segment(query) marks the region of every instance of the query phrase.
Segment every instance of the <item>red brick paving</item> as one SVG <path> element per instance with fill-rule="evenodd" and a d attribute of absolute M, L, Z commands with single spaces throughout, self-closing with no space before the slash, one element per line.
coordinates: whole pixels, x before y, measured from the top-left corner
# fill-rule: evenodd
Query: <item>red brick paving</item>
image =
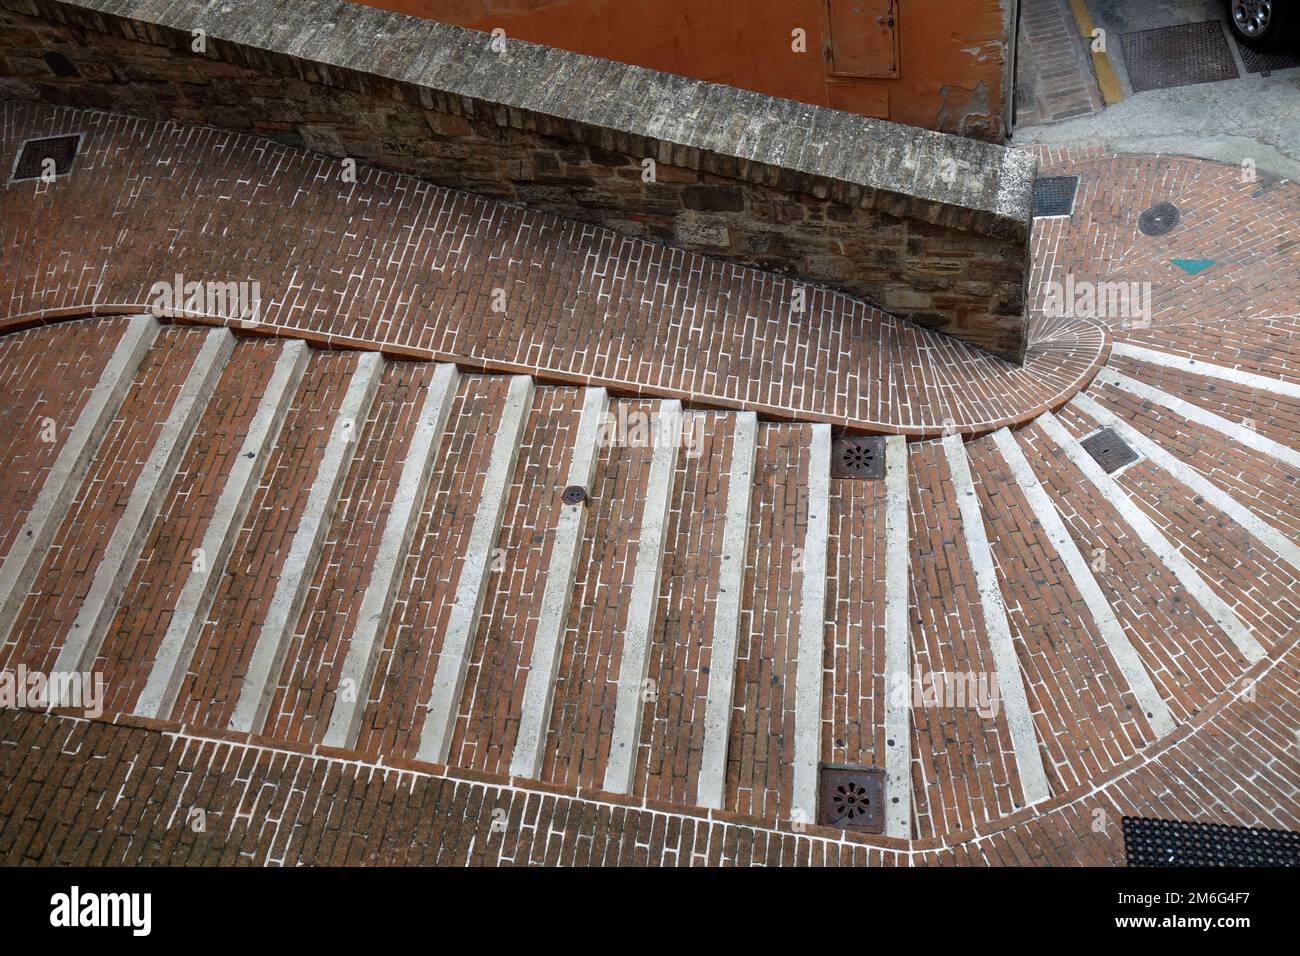
<path fill-rule="evenodd" d="M 1054 795 L 1048 803 L 1023 812 L 1005 722 L 957 709 L 913 708 L 915 831 L 912 844 L 784 832 L 789 719 L 808 430 L 803 424 L 761 424 L 728 777 L 727 811 L 705 819 L 690 810 L 697 778 L 732 415 L 688 413 L 704 424 L 702 457 L 678 460 L 650 673 L 657 694 L 646 706 L 632 798 L 600 795 L 622 612 L 646 459 L 623 448 L 604 452 L 571 607 L 544 773 L 563 793 L 505 780 L 554 524 L 582 395 L 575 386 L 538 388 L 499 541 L 506 564 L 491 577 L 453 743 L 452 770 L 411 764 L 447 611 L 507 382 L 503 376 L 464 376 L 453 407 L 382 652 L 357 751 L 367 763 L 199 738 L 225 727 L 263 610 L 356 356 L 315 352 L 254 500 L 173 717 L 190 725 L 183 735 L 25 714 L 0 716 L 0 860 L 293 862 L 998 863 L 1119 862 L 1118 816 L 1134 813 L 1294 828 L 1300 787 L 1290 754 L 1296 722 L 1295 574 L 1168 475 L 1141 461 L 1116 479 L 1258 634 L 1273 658 L 1248 672 L 1236 649 L 1035 423 L 1018 429 L 1018 440 L 1181 726 L 1169 739 L 1150 743 L 1079 598 L 988 440 L 967 448 Z M 1083 181 L 1074 219 L 1039 221 L 1035 284 L 1071 271 L 1079 278 L 1157 276 L 1152 330 L 1111 323 L 1114 336 L 1279 378 L 1291 373 L 1280 301 L 1294 289 L 1293 248 L 1271 238 L 1276 215 L 1299 195 L 1290 185 L 1244 195 L 1228 169 L 1181 158 L 1113 157 L 1096 151 L 1042 152 L 1050 171 L 1077 170 Z M 433 371 L 427 362 L 388 365 L 281 678 L 270 739 L 312 751 L 378 532 L 405 449 L 415 392 Z M 700 281 L 717 303 L 727 280 L 759 301 L 783 280 L 741 270 L 692 273 L 685 252 L 634 248 L 589 230 L 453 195 L 421 257 L 478 285 L 457 290 L 454 308 L 468 315 L 497 267 L 518 268 L 536 242 L 577 271 L 612 255 L 620 309 L 636 301 L 651 312 Z M 883 701 L 881 487 L 833 482 L 822 756 L 880 763 Z M 915 673 L 993 671 L 947 462 L 937 442 L 911 445 L 911 622 Z M 113 707 L 135 695 L 146 645 L 157 639 L 185 543 L 198 538 L 215 475 L 188 463 L 218 459 L 256 399 L 255 373 L 239 397 L 214 398 L 154 529 L 104 653 Z M 166 414 L 165 383 L 187 369 L 154 357 L 137 389 L 108 439 L 48 560 L 37 603 L 67 617 L 93 569 L 95 535 L 106 536 L 126 494 L 105 483 L 145 458 L 135 447 Z M 1092 394 L 1288 535 L 1296 530 L 1294 479 L 1284 466 L 1106 385 Z M 1124 359 L 1116 368 L 1292 445 L 1294 402 Z M 334 296 L 331 322 L 355 333 L 374 281 L 364 269 L 404 259 L 369 233 L 334 274 L 300 275 L 296 314 L 308 325 L 310 295 Z M 784 355 L 807 357 L 807 323 L 796 333 L 771 326 L 751 377 L 733 376 L 734 356 L 718 354 L 712 378 L 753 404 L 813 394 L 786 388 Z M 997 379 L 981 378 L 979 399 L 951 352 L 932 351 L 930 367 L 895 366 L 906 395 L 926 395 L 926 412 L 959 421 L 963 401 L 996 402 Z M 638 361 L 612 351 L 610 323 L 585 335 L 613 366 L 670 394 L 680 385 L 662 377 L 691 359 L 680 345 L 637 339 Z M 434 194 L 389 176 L 358 191 L 368 210 L 355 229 L 376 230 Z M 3 337 L 3 355 L 62 355 L 118 320 L 99 320 Z M 471 351 L 518 345 L 543 371 L 569 354 L 562 345 L 444 323 L 448 335 Z M 1157 243 L 1135 233 L 1139 205 L 1172 195 L 1184 206 L 1186 228 Z M 1196 284 L 1158 271 L 1169 255 L 1214 244 L 1223 259 Z M 8 661 L 47 662 L 58 633 L 29 620 L 4 652 Z M 1075 322 L 1039 319 L 1033 329 L 1038 355 L 1076 349 Z M 76 305 L 78 236 L 70 235 L 60 300 Z M 176 825 L 184 807 L 210 807 L 210 838 Z M 106 137 L 112 122 L 168 140 L 176 131 L 87 113 Z M 283 182 L 248 180 L 259 204 L 288 202 Z M 34 372 L 26 368 L 0 398 L 22 412 Z M 241 341 L 232 363 L 272 354 L 270 344 Z M 154 352 L 197 339 L 194 330 L 168 329 Z M 8 443 L 13 460 L 35 459 L 34 435 Z M 1078 435 L 1093 428 L 1086 416 L 1067 408 L 1059 419 Z M 1243 676 L 1267 673 L 1253 699 L 1237 699 Z M 579 294 L 548 273 L 550 300 Z M 199 152 L 226 134 L 190 130 Z M 85 553 L 82 569 L 59 563 L 71 548 Z M 1113 819 L 1111 830 L 1093 831 L 1098 809 Z M 140 241 L 121 221 L 123 250 Z M 41 796 L 52 772 L 67 785 Z M 197 179 L 228 168 L 218 156 Z M 7 137 L 19 108 L 4 106 Z M 151 180 L 161 198 L 178 184 Z"/>
<path fill-rule="evenodd" d="M 970 563 L 957 501 L 941 444 L 929 441 L 911 446 L 908 466 L 911 488 L 910 617 L 912 649 L 911 673 L 913 680 L 935 674 L 977 674 L 996 680 L 974 575 Z M 911 707 L 915 834 L 923 838 L 965 829 L 1006 815 L 1024 805 L 1003 710 L 986 716 L 969 707 Z M 900 693 L 901 689 L 891 686 L 886 693 Z"/>
<path fill-rule="evenodd" d="M 228 726 L 284 560 L 335 422 L 336 412 L 357 363 L 356 353 L 313 353 L 294 397 L 234 545 L 205 626 L 200 633 L 189 669 L 182 682 L 172 714 L 177 719 L 217 728 Z"/>
<path fill-rule="evenodd" d="M 200 546 L 232 460 L 244 439 L 280 352 L 277 343 L 246 340 L 237 344 L 209 401 L 138 560 L 129 585 L 107 632 L 94 669 L 103 671 L 109 695 L 105 706 L 115 711 L 131 712 L 144 685 L 156 652 L 170 622 L 178 598 L 193 566 L 195 549 Z"/>
<path fill-rule="evenodd" d="M 590 489 L 590 510 L 585 530 L 555 684 L 542 779 L 567 786 L 597 788 L 603 785 L 613 727 L 621 654 L 621 635 L 625 633 L 653 449 L 651 433 L 628 430 L 599 452 Z M 610 422 L 650 423 L 657 414 L 658 403 L 634 401 L 610 402 Z"/>
<path fill-rule="evenodd" d="M 830 482 L 830 514 L 828 536 L 826 659 L 823 710 L 822 753 L 828 762 L 868 765 L 883 764 L 885 699 L 884 558 L 884 483 L 834 479 Z"/>
<path fill-rule="evenodd" d="M 152 448 L 201 346 L 204 333 L 195 329 L 171 329 L 163 331 L 144 359 L 124 400 L 101 444 L 98 453 L 56 535 L 4 647 L 0 649 L 0 666 L 10 668 L 22 664 L 39 671 L 49 671 L 91 583 L 96 569 Z"/>
<path fill-rule="evenodd" d="M 562 505 L 560 497 L 565 487 L 582 405 L 581 389 L 563 387 L 537 391 L 526 426 L 497 544 L 504 561 L 499 571 L 491 573 L 474 643 L 474 651 L 466 669 L 465 684 L 449 754 L 451 763 L 492 773 L 507 773 L 514 745 L 551 550 L 553 529 Z"/>
<path fill-rule="evenodd" d="M 704 741 L 704 720 L 726 508 L 726 482 L 730 471 L 734 416 L 709 413 L 689 413 L 684 416 L 683 431 L 692 430 L 698 444 L 698 455 L 679 455 L 666 534 L 666 551 L 648 673 L 655 696 L 643 707 L 640 752 L 632 793 L 651 799 L 674 803 L 694 802 Z"/>
<path fill-rule="evenodd" d="M 0 419 L 9 424 L 0 435 L 0 460 L 5 462 L 5 494 L 0 497 L 0 560 L 6 556 L 45 480 L 126 326 L 124 320 L 110 318 L 76 324 L 56 340 L 35 330 L 0 337 Z M 48 418 L 53 427 L 48 440 L 32 440 L 42 435 Z"/>
<path fill-rule="evenodd" d="M 803 575 L 800 569 L 807 528 L 807 494 L 811 431 L 807 426 L 759 425 L 749 512 L 748 558 L 743 581 L 724 807 L 766 819 L 789 818 L 794 750 L 795 688 Z"/>
<path fill-rule="evenodd" d="M 422 513 L 416 526 L 362 722 L 357 748 L 363 752 L 415 755 L 423 725 L 424 711 L 436 672 L 441 641 L 459 577 L 500 412 L 505 402 L 509 379 L 496 376 L 466 376 L 461 379 L 447 421 Z"/>
<path fill-rule="evenodd" d="M 435 366 L 430 363 L 391 363 L 384 370 L 366 422 L 358 424 L 352 462 L 344 478 L 330 534 L 323 544 L 315 575 L 289 643 L 263 731 L 272 738 L 298 743 L 321 741 L 327 727 L 338 688 L 337 671 L 345 659 L 404 463 L 414 424 Z"/>
<path fill-rule="evenodd" d="M 1105 337 L 1088 322 L 1063 323 L 1034 346 L 1020 369 L 945 336 L 914 327 L 847 296 L 809 287 L 807 314 L 790 314 L 795 281 L 361 166 L 355 183 L 340 182 L 338 161 L 240 135 L 24 103 L 0 103 L 0 152 L 10 152 L 21 139 L 73 129 L 86 132 L 75 173 L 52 184 L 15 184 L 0 193 L 0 223 L 22 223 L 0 233 L 0 294 L 10 321 L 33 321 L 57 311 L 147 307 L 153 283 L 174 278 L 259 281 L 264 325 L 320 338 L 404 349 L 482 369 L 534 372 L 547 380 L 596 384 L 792 418 L 819 419 L 877 431 L 936 434 L 949 421 L 960 431 L 983 431 L 1064 401 L 1094 372 L 1105 351 Z M 61 250 L 58 268 L 24 251 L 36 246 Z M 167 235 L 167 266 L 158 267 L 157 235 Z M 493 289 L 503 289 L 505 313 L 493 311 Z"/>

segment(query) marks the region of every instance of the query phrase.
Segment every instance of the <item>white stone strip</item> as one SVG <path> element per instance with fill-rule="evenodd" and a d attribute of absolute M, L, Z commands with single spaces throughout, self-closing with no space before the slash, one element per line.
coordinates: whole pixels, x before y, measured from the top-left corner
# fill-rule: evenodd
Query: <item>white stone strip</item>
<path fill-rule="evenodd" d="M 1052 414 L 1046 413 L 1035 420 L 1050 438 L 1085 475 L 1126 522 L 1139 540 L 1169 568 L 1184 589 L 1210 616 L 1251 662 L 1264 657 L 1264 649 L 1230 608 L 1205 583 L 1190 563 L 1161 533 L 1111 476 L 1106 473 Z"/>
<path fill-rule="evenodd" d="M 706 700 L 703 750 L 697 785 L 696 805 L 720 810 L 723 801 L 741 610 L 741 602 L 747 551 L 750 506 L 758 426 L 756 416 L 753 412 L 736 413 L 729 475 L 717 598 L 715 604 L 708 690 Z"/>
<path fill-rule="evenodd" d="M 643 692 L 650 662 L 650 645 L 660 598 L 660 581 L 678 452 L 682 439 L 683 420 L 680 401 L 659 402 L 656 441 L 649 472 L 626 624 L 622 643 L 614 722 L 603 787 L 607 792 L 626 793 L 631 790 L 642 719 Z"/>
<path fill-rule="evenodd" d="M 806 534 L 802 552 L 802 576 L 796 677 L 792 813 L 804 822 L 816 823 L 819 768 L 821 748 L 825 613 L 830 496 L 831 425 L 814 424 L 812 430 L 807 487 L 808 495 Z"/>
<path fill-rule="evenodd" d="M 1032 805 L 1050 797 L 1050 790 L 1013 640 L 963 441 L 959 435 L 948 435 L 942 439 L 960 512 L 964 536 L 979 594 L 982 614 L 995 666 L 1002 705 L 1016 760 L 1018 773 L 1026 805 Z"/>
<path fill-rule="evenodd" d="M 572 598 L 572 593 L 590 499 L 576 505 L 563 504 L 555 527 L 533 647 L 510 769 L 511 775 L 532 779 L 539 779 L 553 698 L 555 679 Z M 586 388 L 566 484 L 590 490 L 606 422 L 608 397 L 604 388 Z"/>
<path fill-rule="evenodd" d="M 177 470 L 235 344 L 234 334 L 227 328 L 209 330 L 138 477 L 93 574 L 90 586 L 59 652 L 53 669 L 60 672 L 85 671 L 91 668 Z"/>
<path fill-rule="evenodd" d="M 520 443 L 531 407 L 533 384 L 528 376 L 515 376 L 511 381 L 506 402 L 499 422 L 441 648 L 417 755 L 420 760 L 445 764 L 466 673 L 469 653 L 483 603 L 493 549 L 499 533 L 519 451 Z"/>
<path fill-rule="evenodd" d="M 1097 381 L 1115 386 L 1149 402 L 1160 405 L 1192 422 L 1217 431 L 1240 444 L 1300 469 L 1300 451 L 1277 442 L 1240 423 L 1232 421 L 1170 394 L 1105 367 L 1098 372 Z"/>
<path fill-rule="evenodd" d="M 151 315 L 138 315 L 131 318 L 76 422 L 71 428 L 0 568 L 0 645 L 6 641 L 53 539 L 81 485 L 105 433 L 117 413 L 143 359 L 157 336 L 160 325 Z"/>
<path fill-rule="evenodd" d="M 1161 351 L 1149 349 L 1127 343 L 1117 342 L 1112 345 L 1112 353 L 1147 363 L 1172 368 L 1186 372 L 1227 381 L 1247 387 L 1295 398 L 1300 398 L 1300 382 L 1288 381 L 1202 361 Z"/>
<path fill-rule="evenodd" d="M 239 451 L 234 459 L 201 542 L 202 569 L 192 566 L 181 590 L 167 630 L 159 646 L 143 690 L 133 710 L 137 715 L 156 718 L 170 714 L 226 566 L 225 565 L 305 368 L 309 349 L 302 341 L 285 342 Z"/>
<path fill-rule="evenodd" d="M 1071 579 L 1084 601 L 1124 679 L 1157 738 L 1171 732 L 1176 725 L 1168 707 L 1155 686 L 1138 652 L 1125 632 L 1086 561 L 1014 437 L 1006 427 L 993 433 L 994 441 L 1024 494 L 1036 518 L 1053 545 Z"/>
<path fill-rule="evenodd" d="M 265 722 L 283 660 L 311 581 L 339 495 L 384 367 L 384 357 L 375 351 L 361 354 L 333 423 L 331 435 L 317 469 L 308 498 L 283 563 L 229 724 L 231 730 L 248 733 L 260 729 Z"/>
<path fill-rule="evenodd" d="M 909 615 L 910 535 L 910 500 L 908 470 L 908 446 L 905 436 L 893 435 L 885 438 L 885 673 L 885 730 L 886 746 L 884 758 L 886 781 L 885 836 L 904 839 L 911 838 L 912 789 L 910 705 L 911 632 Z"/>
<path fill-rule="evenodd" d="M 1104 426 L 1112 428 L 1134 449 L 1166 471 L 1210 504 L 1230 517 L 1260 543 L 1300 571 L 1300 547 L 1244 506 L 1238 500 L 1202 475 L 1192 464 L 1178 459 L 1162 446 L 1135 429 L 1126 421 L 1110 411 L 1085 394 L 1080 393 L 1071 401 L 1073 405 Z"/>
<path fill-rule="evenodd" d="M 367 700 L 379 648 L 388 623 L 410 542 L 423 507 L 448 411 L 455 397 L 459 374 L 454 364 L 439 364 L 427 388 L 403 468 L 384 528 L 346 656 L 338 675 L 334 708 L 323 742 L 326 746 L 353 747 Z"/>

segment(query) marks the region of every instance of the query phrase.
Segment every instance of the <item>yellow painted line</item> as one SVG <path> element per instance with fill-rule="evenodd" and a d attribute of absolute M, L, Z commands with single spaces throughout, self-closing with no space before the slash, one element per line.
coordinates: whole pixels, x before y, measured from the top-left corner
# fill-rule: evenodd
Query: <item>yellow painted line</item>
<path fill-rule="evenodd" d="M 1069 5 L 1084 39 L 1089 45 L 1094 70 L 1100 91 L 1106 104 L 1111 105 L 1123 100 L 1123 90 L 1117 74 L 1106 53 L 1091 50 L 1092 36 L 1095 27 L 1086 5 L 1086 0 L 1069 0 Z"/>

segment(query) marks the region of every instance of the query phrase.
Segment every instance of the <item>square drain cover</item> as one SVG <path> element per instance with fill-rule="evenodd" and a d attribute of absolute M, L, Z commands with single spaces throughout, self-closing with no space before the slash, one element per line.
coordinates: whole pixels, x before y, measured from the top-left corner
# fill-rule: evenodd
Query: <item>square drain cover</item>
<path fill-rule="evenodd" d="M 1239 43 L 1237 46 L 1247 73 L 1270 73 L 1274 71 L 1300 67 L 1300 52 L 1282 51 L 1259 51 Z"/>
<path fill-rule="evenodd" d="M 879 479 L 884 477 L 884 437 L 860 437 L 854 436 L 837 438 L 833 443 L 831 462 L 831 477 L 850 479 Z"/>
<path fill-rule="evenodd" d="M 1071 215 L 1079 180 L 1078 176 L 1063 176 L 1061 177 L 1044 177 L 1036 180 L 1034 195 L 1034 217 L 1054 217 Z"/>
<path fill-rule="evenodd" d="M 1131 85 L 1135 92 L 1234 79 L 1239 76 L 1221 21 L 1211 20 L 1122 34 L 1121 43 Z"/>
<path fill-rule="evenodd" d="M 1110 428 L 1105 428 L 1084 439 L 1080 443 L 1093 459 L 1109 474 L 1128 464 L 1137 460 L 1139 456 Z"/>
<path fill-rule="evenodd" d="M 71 171 L 81 137 L 80 133 L 70 135 L 26 141 L 20 149 L 11 180 L 16 181 L 41 178 L 45 161 L 53 159 L 56 176 L 66 175 Z"/>
<path fill-rule="evenodd" d="M 1129 866 L 1176 867 L 1251 867 L 1255 866 L 1286 867 L 1300 866 L 1300 832 L 1156 819 L 1124 817 L 1122 822 L 1127 862 Z"/>
<path fill-rule="evenodd" d="M 881 834 L 884 827 L 884 769 L 850 765 L 822 764 L 820 774 L 818 823 L 825 826 Z"/>

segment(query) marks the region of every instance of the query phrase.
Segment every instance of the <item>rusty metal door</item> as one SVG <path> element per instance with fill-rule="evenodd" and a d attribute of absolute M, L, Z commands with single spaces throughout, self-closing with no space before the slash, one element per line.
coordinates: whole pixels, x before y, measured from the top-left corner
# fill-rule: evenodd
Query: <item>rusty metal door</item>
<path fill-rule="evenodd" d="M 897 78 L 898 74 L 897 0 L 827 0 L 828 56 L 831 75 L 842 76 Z"/>

